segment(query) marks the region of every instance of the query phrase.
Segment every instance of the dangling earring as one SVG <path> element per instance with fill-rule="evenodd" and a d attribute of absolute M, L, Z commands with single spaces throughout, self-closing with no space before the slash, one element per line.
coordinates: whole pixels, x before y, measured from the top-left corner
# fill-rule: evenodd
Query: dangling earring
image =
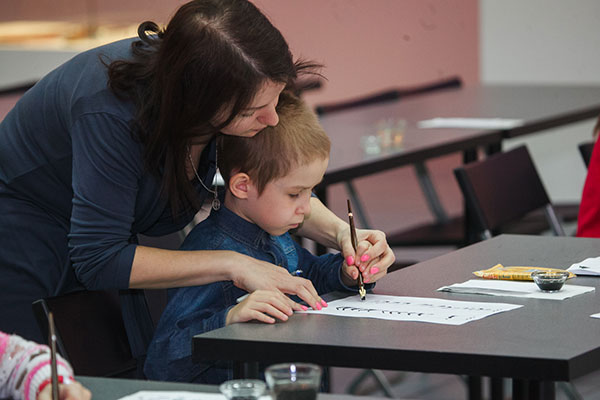
<path fill-rule="evenodd" d="M 189 145 L 187 147 L 187 156 L 195 176 L 205 190 L 214 195 L 211 206 L 213 210 L 218 211 L 221 206 L 220 200 L 218 198 L 218 192 L 216 186 L 214 186 L 214 190 L 212 190 L 207 187 L 199 176 L 197 170 L 194 165 L 193 160 L 191 156 Z M 216 150 L 215 157 L 215 163 L 218 165 L 217 160 L 218 162 L 218 149 L 214 149 Z M 218 166 L 217 170 L 218 172 Z"/>

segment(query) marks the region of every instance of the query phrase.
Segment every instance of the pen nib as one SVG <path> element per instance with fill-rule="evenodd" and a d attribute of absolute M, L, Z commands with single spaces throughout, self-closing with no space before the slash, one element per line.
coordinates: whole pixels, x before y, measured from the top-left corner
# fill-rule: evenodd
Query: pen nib
<path fill-rule="evenodd" d="M 366 299 L 366 291 L 364 287 L 360 287 L 359 289 L 359 293 L 361 301 L 367 300 Z"/>

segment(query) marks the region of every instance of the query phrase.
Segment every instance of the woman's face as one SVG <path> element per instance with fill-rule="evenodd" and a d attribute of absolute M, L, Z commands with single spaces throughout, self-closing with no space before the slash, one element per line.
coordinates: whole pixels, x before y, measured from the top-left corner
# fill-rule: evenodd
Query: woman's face
<path fill-rule="evenodd" d="M 223 134 L 246 137 L 251 137 L 263 129 L 268 126 L 276 126 L 279 120 L 275 109 L 277 105 L 280 94 L 286 85 L 268 81 L 261 87 L 249 106 L 243 110 L 226 126 L 221 131 Z"/>

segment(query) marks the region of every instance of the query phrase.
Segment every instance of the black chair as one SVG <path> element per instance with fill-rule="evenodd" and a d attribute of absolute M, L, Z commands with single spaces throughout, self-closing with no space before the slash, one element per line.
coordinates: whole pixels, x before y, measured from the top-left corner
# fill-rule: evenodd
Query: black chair
<path fill-rule="evenodd" d="M 57 349 L 71 364 L 77 375 L 132 378 L 139 378 L 138 364 L 131 351 L 127 333 L 123 321 L 120 303 L 117 291 L 81 291 L 64 295 L 37 300 L 33 304 L 33 309 L 36 319 L 44 337 L 48 337 L 48 312 L 53 313 L 57 334 Z"/>
<path fill-rule="evenodd" d="M 590 166 L 589 165 L 592 155 L 593 150 L 595 143 L 594 141 L 590 141 L 588 142 L 584 142 L 579 144 L 578 147 L 580 153 L 585 164 L 586 168 Z"/>
<path fill-rule="evenodd" d="M 564 235 L 564 231 L 526 147 L 522 146 L 509 151 L 492 155 L 484 160 L 470 163 L 455 169 L 454 173 L 465 199 L 471 226 L 481 235 L 481 239 L 487 239 L 498 233 L 502 232 L 511 224 L 535 210 L 543 209 L 547 220 L 547 225 L 555 235 Z"/>

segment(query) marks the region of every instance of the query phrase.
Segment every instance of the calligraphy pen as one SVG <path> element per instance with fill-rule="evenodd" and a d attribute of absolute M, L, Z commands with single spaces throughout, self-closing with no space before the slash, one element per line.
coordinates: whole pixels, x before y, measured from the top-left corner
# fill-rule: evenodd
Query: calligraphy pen
<path fill-rule="evenodd" d="M 347 198 L 348 214 L 349 222 L 350 226 L 351 240 L 354 251 L 357 252 L 358 243 L 357 238 L 356 230 L 353 217 L 350 200 Z M 357 266 L 358 272 L 358 282 L 360 299 L 364 301 L 366 298 L 366 291 L 364 285 L 363 277 L 361 272 Z"/>
<path fill-rule="evenodd" d="M 49 339 L 51 359 L 51 364 L 50 362 L 51 370 L 52 400 L 59 400 L 59 396 L 57 364 L 57 356 L 56 345 L 57 339 L 54 322 L 53 315 L 50 311 L 48 316 L 49 324 Z"/>

